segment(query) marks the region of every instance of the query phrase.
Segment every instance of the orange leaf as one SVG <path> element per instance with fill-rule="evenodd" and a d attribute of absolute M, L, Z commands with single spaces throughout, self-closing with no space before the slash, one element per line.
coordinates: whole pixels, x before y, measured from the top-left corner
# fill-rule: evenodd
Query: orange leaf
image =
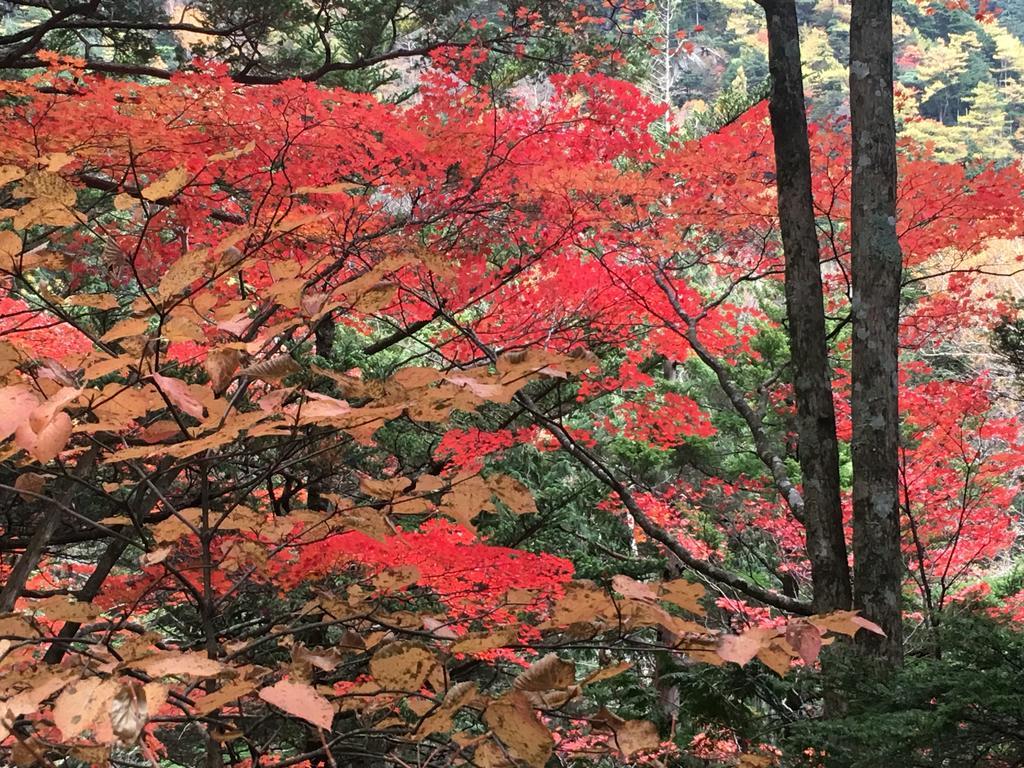
<path fill-rule="evenodd" d="M 330 702 L 310 685 L 283 680 L 273 685 L 260 690 L 258 696 L 268 703 L 294 716 L 304 720 L 322 729 L 329 730 L 334 716 L 334 710 Z"/>

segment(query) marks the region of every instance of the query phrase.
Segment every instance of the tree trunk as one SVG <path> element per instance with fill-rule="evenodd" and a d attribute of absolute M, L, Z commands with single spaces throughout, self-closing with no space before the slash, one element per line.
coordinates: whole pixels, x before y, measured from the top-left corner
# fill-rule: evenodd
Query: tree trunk
<path fill-rule="evenodd" d="M 892 0 L 853 0 L 850 30 L 850 102 L 852 133 L 852 195 L 851 199 L 853 356 L 852 361 L 852 454 L 854 469 L 853 494 L 854 604 L 887 632 L 884 638 L 863 631 L 858 638 L 869 651 L 896 664 L 902 657 L 901 593 L 903 575 L 898 498 L 898 327 L 902 255 L 896 232 L 896 166 L 893 81 Z"/>
<path fill-rule="evenodd" d="M 770 111 L 776 163 L 779 217 L 785 260 L 785 287 L 799 438 L 799 459 L 803 480 L 804 516 L 807 552 L 811 564 L 814 610 L 820 613 L 851 607 L 851 584 L 841 510 L 838 446 L 827 342 L 819 250 L 811 192 L 811 166 L 799 44 L 799 28 L 794 0 L 762 0 L 767 23 L 771 80 Z"/>

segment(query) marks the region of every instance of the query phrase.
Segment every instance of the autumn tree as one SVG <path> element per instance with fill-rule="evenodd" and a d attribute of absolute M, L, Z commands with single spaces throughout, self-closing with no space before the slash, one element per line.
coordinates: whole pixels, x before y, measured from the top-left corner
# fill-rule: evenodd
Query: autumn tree
<path fill-rule="evenodd" d="M 807 513 L 816 456 L 807 453 L 805 365 L 814 364 L 821 414 L 833 405 L 842 547 L 849 543 L 850 401 L 861 371 L 850 364 L 852 251 L 850 130 L 841 119 L 806 125 L 791 58 L 775 58 L 777 94 L 699 138 L 665 125 L 664 111 L 630 84 L 588 71 L 553 77 L 542 105 L 490 90 L 485 46 L 434 50 L 416 98 L 401 104 L 296 80 L 247 88 L 226 65 L 207 64 L 154 86 L 87 75 L 79 62 L 43 53 L 51 68 L 4 85 L 0 337 L 4 598 L 1 707 L 10 759 L 167 759 L 183 764 L 543 764 L 548 761 L 727 760 L 766 765 L 797 720 L 816 712 L 777 698 L 792 667 L 805 682 L 823 642 L 873 624 L 847 610 L 823 615 Z M 903 413 L 898 482 L 897 590 L 933 629 L 964 604 L 1010 545 L 1020 427 L 987 392 L 984 376 L 956 378 L 933 362 L 955 332 L 999 320 L 975 282 L 976 260 L 994 238 L 1019 236 L 1022 176 L 1015 166 L 964 169 L 939 162 L 930 148 L 906 142 L 897 158 L 894 227 L 905 267 L 897 277 Z M 697 683 L 759 722 L 722 719 L 685 685 Z M 787 307 L 798 264 L 820 287 Z M 795 350 L 820 330 L 821 352 Z M 804 128 L 775 138 L 781 120 Z M 803 153 L 783 164 L 783 146 Z"/>
<path fill-rule="evenodd" d="M 597 348 L 633 339 L 638 307 L 604 259 L 641 209 L 620 206 L 621 164 L 663 155 L 647 131 L 660 112 L 622 83 L 587 75 L 564 80 L 553 104 L 533 110 L 500 108 L 460 78 L 467 60 L 455 56 L 427 81 L 420 100 L 403 108 L 295 81 L 263 89 L 242 89 L 218 67 L 154 87 L 91 78 L 69 61 L 6 88 L 3 259 L 7 293 L 3 318 L 5 551 L 3 737 L 12 759 L 103 761 L 137 749 L 147 759 L 246 765 L 269 759 L 326 763 L 418 759 L 421 765 L 509 761 L 541 766 L 558 750 L 624 759 L 673 749 L 650 721 L 584 708 L 582 692 L 627 671 L 636 655 L 658 652 L 711 664 L 760 660 L 783 675 L 797 658 L 812 664 L 825 635 L 873 626 L 849 611 L 776 623 L 736 634 L 706 615 L 702 587 L 681 579 L 576 581 L 568 559 L 497 544 L 489 533 L 518 516 L 543 516 L 526 483 L 467 451 L 465 431 L 449 425 L 479 415 L 518 426 L 512 442 L 542 454 L 554 442 L 628 510 L 641 529 L 691 570 L 752 598 L 806 615 L 811 607 L 725 567 L 684 536 L 590 443 L 565 410 L 566 388 L 592 370 L 601 389 Z M 663 185 L 689 161 L 675 153 L 659 176 L 630 172 L 636 201 L 663 199 Z M 677 397 L 678 436 L 708 429 L 689 398 Z M 680 274 L 655 272 L 644 278 L 673 308 Z M 560 309 L 577 290 L 594 291 L 588 323 Z M 730 343 L 710 338 L 695 348 L 711 363 Z M 556 285 L 536 278 L 560 267 L 566 279 Z M 666 324 L 661 343 L 689 342 Z M 529 299 L 544 294 L 550 304 L 540 316 Z M 640 409 L 636 429 L 653 428 Z M 594 281 L 570 277 L 582 267 Z"/>

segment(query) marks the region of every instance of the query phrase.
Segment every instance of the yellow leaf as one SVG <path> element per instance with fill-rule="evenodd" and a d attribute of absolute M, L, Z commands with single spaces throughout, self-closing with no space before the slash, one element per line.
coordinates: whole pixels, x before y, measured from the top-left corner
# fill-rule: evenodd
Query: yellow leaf
<path fill-rule="evenodd" d="M 583 682 L 583 686 L 615 677 L 629 670 L 633 665 L 627 662 L 622 662 L 609 667 L 599 669 L 586 677 Z"/>
<path fill-rule="evenodd" d="M 186 252 L 172 263 L 161 278 L 158 291 L 162 299 L 166 301 L 186 289 L 196 280 L 204 275 L 210 266 L 210 252 L 202 248 Z"/>
<path fill-rule="evenodd" d="M 142 189 L 141 196 L 147 201 L 156 201 L 170 197 L 178 193 L 188 182 L 190 177 L 188 172 L 183 168 L 176 168 L 166 173 L 154 182 Z"/>
<path fill-rule="evenodd" d="M 232 149 L 210 155 L 208 159 L 211 162 L 233 159 L 252 152 L 255 149 L 256 143 L 254 140 L 249 142 L 241 148 Z"/>
<path fill-rule="evenodd" d="M 4 185 L 16 180 L 24 178 L 25 174 L 25 170 L 15 165 L 6 164 L 4 165 L 0 165 L 0 185 Z"/>
<path fill-rule="evenodd" d="M 137 199 L 133 196 L 126 193 L 120 193 L 115 196 L 113 203 L 115 209 L 119 211 L 131 210 L 137 203 Z"/>
<path fill-rule="evenodd" d="M 128 525 L 132 524 L 131 518 L 121 515 L 115 515 L 102 518 L 98 522 L 103 525 Z"/>

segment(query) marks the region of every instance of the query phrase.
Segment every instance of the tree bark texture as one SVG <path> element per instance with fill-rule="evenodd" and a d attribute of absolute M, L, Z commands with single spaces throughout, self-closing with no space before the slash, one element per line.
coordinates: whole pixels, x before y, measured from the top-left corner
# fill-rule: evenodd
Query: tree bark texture
<path fill-rule="evenodd" d="M 862 631 L 858 638 L 866 649 L 883 659 L 897 664 L 902 658 L 901 592 L 904 569 L 901 550 L 898 493 L 898 329 L 902 256 L 896 228 L 896 188 L 897 174 L 893 101 L 892 0 L 853 0 L 850 30 L 850 101 L 852 142 L 851 238 L 852 244 L 852 409 L 854 605 L 886 631 L 886 638 Z"/>
<path fill-rule="evenodd" d="M 839 456 L 826 330 L 819 248 L 812 197 L 810 156 L 799 42 L 798 19 L 794 0 L 763 0 L 768 32 L 771 87 L 769 106 L 774 140 L 780 225 L 785 259 L 785 289 L 799 440 L 799 459 L 803 481 L 804 517 L 807 551 L 811 566 L 814 610 L 820 612 L 849 609 L 852 600 L 850 575 L 840 500 Z"/>

